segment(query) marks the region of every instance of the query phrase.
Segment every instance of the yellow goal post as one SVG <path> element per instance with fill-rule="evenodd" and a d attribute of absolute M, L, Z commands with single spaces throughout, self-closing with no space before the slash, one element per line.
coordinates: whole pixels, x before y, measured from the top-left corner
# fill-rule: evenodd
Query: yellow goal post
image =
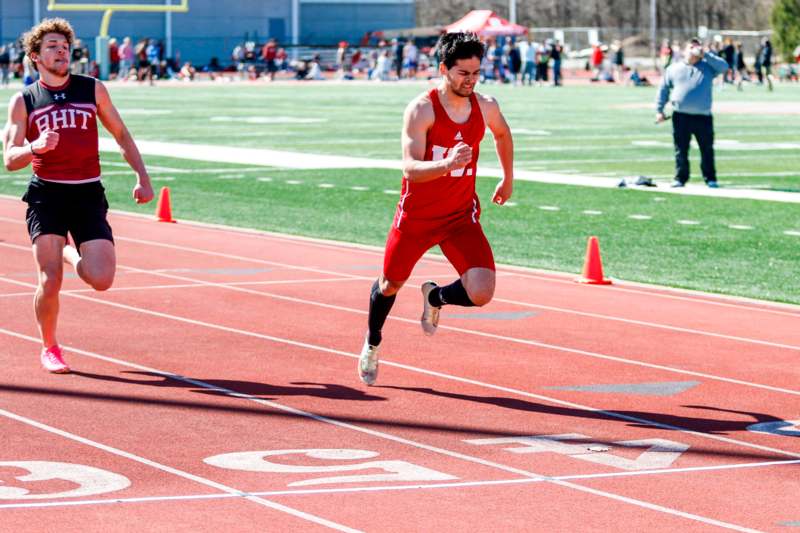
<path fill-rule="evenodd" d="M 108 45 L 109 37 L 108 33 L 111 17 L 115 11 L 126 12 L 177 13 L 185 13 L 189 11 L 189 0 L 179 0 L 179 3 L 172 4 L 171 0 L 164 0 L 170 3 L 152 4 L 133 3 L 129 4 L 113 3 L 75 3 L 56 0 L 48 0 L 47 11 L 104 11 L 99 32 L 95 40 L 96 56 L 101 72 L 101 79 L 107 79 L 109 70 L 108 51 Z"/>

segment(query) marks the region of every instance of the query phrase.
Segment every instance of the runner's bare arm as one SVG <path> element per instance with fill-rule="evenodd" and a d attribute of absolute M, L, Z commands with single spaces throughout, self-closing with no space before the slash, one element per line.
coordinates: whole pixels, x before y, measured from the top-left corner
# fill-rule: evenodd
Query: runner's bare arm
<path fill-rule="evenodd" d="M 510 128 L 505 119 L 496 100 L 491 97 L 480 95 L 481 107 L 488 127 L 493 135 L 497 154 L 503 170 L 504 177 L 496 188 L 492 200 L 495 203 L 502 205 L 511 197 L 513 190 L 513 140 Z"/>
<path fill-rule="evenodd" d="M 471 161 L 472 155 L 471 149 L 468 145 L 461 143 L 455 147 L 447 157 L 441 160 L 433 161 L 425 161 L 426 136 L 433 123 L 435 117 L 432 105 L 428 99 L 416 99 L 406 108 L 401 138 L 403 158 L 402 168 L 404 176 L 411 182 L 428 182 L 439 178 L 458 168 L 463 168 Z"/>
<path fill-rule="evenodd" d="M 23 98 L 20 92 L 12 97 L 9 103 L 8 114 L 8 121 L 3 131 L 3 155 L 5 168 L 10 171 L 14 171 L 24 168 L 30 164 L 33 155 L 31 151 L 31 147 L 26 143 L 25 138 L 27 129 L 27 114 Z"/>
<path fill-rule="evenodd" d="M 149 177 L 140 153 L 131 135 L 113 104 L 106 88 L 101 82 L 97 81 L 95 85 L 95 94 L 97 106 L 97 114 L 103 125 L 115 139 L 120 148 L 121 153 L 125 159 L 137 175 L 137 183 L 133 190 L 133 197 L 136 203 L 148 203 L 154 195 Z"/>

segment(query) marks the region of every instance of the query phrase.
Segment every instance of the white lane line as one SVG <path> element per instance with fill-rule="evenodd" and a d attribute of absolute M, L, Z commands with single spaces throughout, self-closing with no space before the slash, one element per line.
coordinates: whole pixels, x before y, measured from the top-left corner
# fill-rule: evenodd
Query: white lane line
<path fill-rule="evenodd" d="M 586 312 L 507 299 L 495 298 L 497 302 L 508 303 L 522 306 L 549 310 L 601 319 L 645 326 L 649 327 L 718 338 L 796 351 L 800 350 L 799 346 L 711 332 L 656 323 Z M 337 276 L 356 280 L 371 279 L 373 278 L 340 272 L 292 265 L 263 260 L 151 241 L 116 236 L 117 240 L 133 242 L 171 249 L 175 249 L 240 260 L 305 271 Z M 252 293 L 300 303 L 364 314 L 364 310 L 331 305 L 320 302 L 288 297 L 272 293 L 254 291 Z M 525 339 L 514 339 L 514 341 L 521 342 L 551 349 L 604 357 L 613 357 L 601 354 Z M 626 359 L 615 358 L 619 361 L 705 377 L 727 381 L 727 378 L 688 371 Z M 182 276 L 169 276 L 165 274 L 129 267 L 125 267 L 132 271 L 195 283 L 208 283 L 204 281 Z M 799 394 L 800 392 L 760 385 L 733 379 L 733 383 L 753 385 L 770 390 Z M 28 252 L 28 247 L 6 243 L 0 243 L 0 247 L 7 247 Z M 492 335 L 474 330 L 456 329 L 454 330 L 481 335 Z M 390 319 L 417 323 L 417 321 L 390 316 Z M 232 283 L 211 283 L 215 286 L 226 287 Z M 519 273 L 513 275 L 538 279 L 538 277 Z M 789 312 L 787 316 L 800 317 Z M 448 326 L 441 326 L 445 329 L 453 329 Z M 541 278 L 547 281 L 551 278 Z M 689 301 L 697 301 L 690 298 Z M 729 304 L 738 308 L 735 304 Z"/>
<path fill-rule="evenodd" d="M 148 466 L 222 491 L 234 495 L 241 496 L 254 503 L 283 512 L 314 523 L 336 530 L 350 532 L 356 532 L 356 530 L 328 520 L 284 505 L 251 495 L 239 490 L 203 477 L 192 474 L 148 459 L 143 457 L 111 446 L 100 443 L 11 412 L 0 408 L 0 415 L 10 419 L 62 437 Z"/>
<path fill-rule="evenodd" d="M 626 287 L 618 285 L 613 290 L 628 293 L 729 308 L 733 308 L 788 317 L 800 318 L 800 306 L 761 300 L 751 298 L 710 293 L 698 290 L 684 289 L 625 281 Z M 309 247 L 361 253 L 382 257 L 384 252 L 382 247 L 369 245 L 332 241 L 319 238 L 307 237 L 194 221 L 182 221 L 186 227 L 195 227 L 229 234 L 233 233 L 237 236 L 288 242 Z M 559 272 L 507 265 L 501 265 L 509 274 L 547 282 L 574 285 L 574 275 Z M 114 215 L 127 218 L 150 221 L 152 216 L 122 211 L 113 211 Z M 445 258 L 427 253 L 420 262 L 431 264 L 448 264 Z M 175 246 L 175 248 L 207 255 L 216 255 L 216 252 L 192 247 Z M 21 225 L 25 223 L 15 218 L 0 216 L 0 221 Z M 140 242 L 158 246 L 164 244 L 159 242 L 122 238 L 134 242 Z M 262 262 L 260 259 L 237 256 L 231 256 L 243 261 Z M 16 197 L 0 194 L 0 197 L 9 201 L 18 202 Z M 800 231 L 790 231 L 790 233 L 800 236 Z M 286 267 L 301 270 L 303 266 Z"/>
<path fill-rule="evenodd" d="M 244 399 L 298 416 L 306 417 L 316 421 L 355 431 L 455 458 L 531 478 L 544 481 L 568 488 L 652 510 L 700 522 L 738 531 L 751 533 L 755 530 L 667 507 L 601 490 L 591 488 L 565 480 L 551 478 L 532 472 L 438 447 L 319 415 L 267 400 L 168 372 L 78 349 L 74 347 L 64 346 L 74 353 L 78 353 L 124 366 L 155 373 L 230 396 Z M 0 332 L 19 338 L 25 339 L 38 344 L 39 339 L 0 328 Z M 358 355 L 341 352 L 351 357 Z M 433 375 L 438 374 L 430 371 L 423 372 Z M 471 381 L 461 378 L 455 378 L 461 381 Z M 262 500 L 268 504 L 274 504 L 267 500 Z M 796 455 L 785 452 L 781 452 L 786 455 Z M 602 413 L 607 411 L 591 410 Z M 332 352 L 336 350 L 325 349 Z M 339 525 L 331 522 L 335 526 Z"/>
<path fill-rule="evenodd" d="M 448 482 L 425 484 L 329 488 L 305 489 L 295 489 L 247 492 L 248 495 L 269 497 L 274 496 L 294 496 L 328 494 L 370 492 L 388 492 L 410 490 L 451 489 L 528 484 L 545 482 L 550 480 L 571 481 L 608 478 L 639 476 L 648 476 L 713 471 L 720 471 L 800 464 L 800 460 L 773 461 L 697 467 L 673 468 L 633 471 L 628 471 L 541 477 L 543 478 L 519 478 L 500 480 L 490 480 L 459 482 Z M 194 494 L 171 496 L 147 496 L 131 498 L 16 503 L 8 504 L 0 504 L 0 509 L 53 507 L 84 505 L 127 504 L 195 500 L 208 500 L 236 498 L 245 496 L 220 492 L 219 494 Z"/>
<path fill-rule="evenodd" d="M 677 368 L 594 352 L 526 339 L 512 337 L 452 326 L 440 325 L 442 329 L 488 338 L 559 351 L 633 365 L 703 378 L 793 395 L 800 395 L 800 391 L 694 371 Z M 253 290 L 224 283 L 209 282 L 184 276 L 149 271 L 119 264 L 120 268 L 139 273 L 156 275 L 161 277 L 243 292 L 260 296 L 358 314 L 367 314 L 366 310 L 347 307 L 260 291 Z M 747 339 L 746 342 L 796 350 L 800 350 L 800 347 Z M 35 286 L 0 276 L 0 281 L 30 287 Z M 391 320 L 417 324 L 417 320 L 394 316 L 389 316 Z M 738 340 L 727 335 L 702 332 L 703 335 L 732 340 Z M 532 307 L 535 305 L 515 301 L 498 299 L 500 301 Z M 362 277 L 312 269 L 318 272 L 335 274 L 359 279 Z M 28 250 L 23 247 L 1 243 L 0 246 Z M 110 305 L 117 305 L 109 302 L 87 298 L 91 301 L 95 301 Z M 658 325 L 665 330 L 673 327 Z M 83 297 L 74 293 L 74 297 Z M 688 333 L 695 333 L 689 329 Z M 626 318 L 619 321 L 628 321 Z"/>
<path fill-rule="evenodd" d="M 705 438 L 784 455 L 800 458 L 800 454 L 716 435 L 707 434 L 664 423 L 657 422 L 612 411 L 608 411 L 529 392 L 495 385 L 479 381 L 389 361 L 382 361 L 383 364 L 446 379 L 533 398 L 556 404 L 603 414 L 610 417 L 680 432 Z M 358 354 L 323 346 L 217 324 L 181 316 L 99 299 L 77 294 L 71 294 L 67 296 L 99 304 L 175 321 L 297 347 L 354 358 L 359 358 Z M 475 334 L 489 338 L 508 340 L 529 344 L 518 339 L 447 326 L 449 330 Z M 0 277 L 0 281 L 32 287 L 33 285 Z M 239 287 L 227 287 L 232 290 L 257 294 L 263 293 Z M 709 379 L 736 382 L 738 381 L 708 375 Z M 349 310 L 346 308 L 324 304 L 323 307 Z M 596 355 L 604 359 L 616 360 L 616 357 Z M 681 373 L 704 376 L 700 373 L 681 371 Z M 208 285 L 225 288 L 223 284 L 208 283 Z M 754 386 L 771 390 L 775 388 L 754 384 Z M 401 319 L 400 320 L 416 324 L 417 320 Z M 659 365 L 644 364 L 643 366 L 659 368 Z M 800 391 L 787 391 L 792 394 L 800 395 Z M 287 301 L 298 301 L 298 299 L 286 297 Z M 574 350 L 567 351 L 586 354 L 590 353 Z M 163 275 L 167 277 L 181 278 L 179 276 Z M 356 311 L 365 315 L 367 311 Z"/>
<path fill-rule="evenodd" d="M 617 285 L 613 290 L 637 295 L 674 300 L 759 313 L 764 313 L 800 319 L 800 309 L 795 311 L 793 304 L 779 304 L 774 302 L 753 300 L 743 297 L 731 297 L 719 294 L 711 294 L 706 292 L 655 286 L 626 281 L 625 284 L 631 286 L 623 286 Z M 575 282 L 570 278 L 561 279 L 519 271 L 509 270 L 511 274 L 519 277 L 553 283 L 565 284 L 574 286 Z M 785 306 L 791 310 L 786 311 L 774 308 L 764 307 L 771 306 Z M 733 302 L 710 300 L 705 298 L 729 299 Z M 749 302 L 753 305 L 734 303 L 738 301 Z M 653 292 L 652 288 L 653 289 L 665 292 Z M 679 293 L 686 293 L 686 297 Z M 638 286 L 644 289 L 635 288 Z"/>
<path fill-rule="evenodd" d="M 337 278 L 316 278 L 284 280 L 247 281 L 235 282 L 228 282 L 227 284 L 233 286 L 257 286 L 302 284 L 319 283 L 327 283 L 343 281 L 352 281 L 352 278 L 335 277 Z M 206 283 L 185 283 L 183 284 L 145 285 L 139 286 L 113 287 L 105 291 L 106 293 L 158 290 L 166 290 L 188 288 L 206 287 Z M 60 291 L 61 294 L 91 294 L 97 292 L 93 289 L 87 288 L 85 289 L 69 289 Z M 35 295 L 35 291 L 30 291 L 0 294 L 0 298 L 7 298 L 24 296 L 31 297 Z M 364 276 L 364 280 L 373 279 Z M 411 276 L 418 278 L 425 276 Z"/>

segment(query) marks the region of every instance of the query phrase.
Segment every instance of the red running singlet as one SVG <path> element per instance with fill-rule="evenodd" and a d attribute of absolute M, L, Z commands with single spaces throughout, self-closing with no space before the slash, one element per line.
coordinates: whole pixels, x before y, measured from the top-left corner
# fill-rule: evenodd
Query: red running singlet
<path fill-rule="evenodd" d="M 400 202 L 397 206 L 393 227 L 402 230 L 430 227 L 440 228 L 467 221 L 478 222 L 480 215 L 480 203 L 475 191 L 475 184 L 479 147 L 485 133 L 486 126 L 475 94 L 470 95 L 471 110 L 469 118 L 463 123 L 456 123 L 449 116 L 440 101 L 436 87 L 429 92 L 435 115 L 433 127 L 427 132 L 424 161 L 434 161 L 446 158 L 453 147 L 462 142 L 472 147 L 472 159 L 466 167 L 455 170 L 439 178 L 424 183 L 413 183 L 403 176 Z"/>

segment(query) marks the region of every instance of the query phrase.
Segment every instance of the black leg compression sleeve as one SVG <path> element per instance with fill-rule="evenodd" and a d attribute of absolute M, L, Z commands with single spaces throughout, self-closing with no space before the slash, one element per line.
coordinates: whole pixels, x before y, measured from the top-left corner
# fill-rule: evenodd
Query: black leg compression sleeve
<path fill-rule="evenodd" d="M 432 290 L 429 294 L 429 303 L 434 306 L 439 307 L 446 304 L 470 307 L 475 305 L 470 299 L 460 279 L 449 285 Z"/>
<path fill-rule="evenodd" d="M 368 319 L 369 335 L 368 344 L 375 346 L 379 345 L 382 339 L 381 331 L 383 326 L 396 299 L 396 295 L 388 296 L 384 296 L 380 290 L 378 281 L 376 280 L 373 285 L 371 290 Z"/>

